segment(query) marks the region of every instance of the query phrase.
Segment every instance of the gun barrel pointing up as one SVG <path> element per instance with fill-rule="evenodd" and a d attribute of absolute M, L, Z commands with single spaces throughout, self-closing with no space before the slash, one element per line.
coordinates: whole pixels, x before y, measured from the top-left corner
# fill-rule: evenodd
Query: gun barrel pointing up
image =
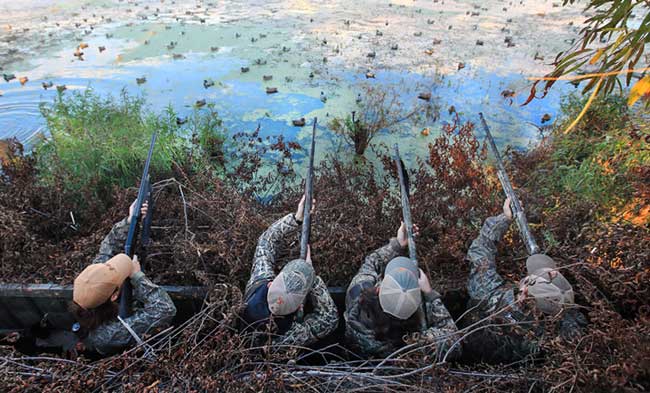
<path fill-rule="evenodd" d="M 523 241 L 527 249 L 528 254 L 531 255 L 539 253 L 540 249 L 533 237 L 523 209 L 506 172 L 500 155 L 497 147 L 487 124 L 482 113 L 479 113 L 481 123 L 496 161 L 497 173 L 499 179 L 505 194 L 511 199 L 511 206 L 513 211 L 513 215 L 516 221 Z"/>
<path fill-rule="evenodd" d="M 305 199 L 303 220 L 301 238 L 301 242 L 300 259 L 306 259 L 308 246 L 310 241 L 311 229 L 311 214 L 313 194 L 313 181 L 315 145 L 317 121 L 316 116 L 313 122 L 311 146 L 310 152 L 309 163 L 305 183 Z"/>

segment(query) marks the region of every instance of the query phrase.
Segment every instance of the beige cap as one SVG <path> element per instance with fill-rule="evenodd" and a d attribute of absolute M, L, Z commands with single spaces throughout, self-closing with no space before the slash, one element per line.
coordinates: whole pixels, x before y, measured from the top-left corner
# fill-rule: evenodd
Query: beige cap
<path fill-rule="evenodd" d="M 125 254 L 118 254 L 105 263 L 93 264 L 85 268 L 77 277 L 74 282 L 73 293 L 73 301 L 85 309 L 92 309 L 106 302 L 111 296 L 131 274 L 133 267 L 131 259 Z"/>
<path fill-rule="evenodd" d="M 269 287 L 267 295 L 267 301 L 270 313 L 274 315 L 288 315 L 296 312 L 303 303 L 306 297 L 313 285 L 315 278 L 315 273 L 312 264 L 302 259 L 296 259 L 287 264 L 273 281 Z"/>
<path fill-rule="evenodd" d="M 405 257 L 396 257 L 388 263 L 385 270 L 384 277 L 380 285 L 379 300 L 383 311 L 399 319 L 405 320 L 409 318 L 414 314 L 421 303 L 421 291 L 418 282 L 419 269 L 413 261 Z"/>
<path fill-rule="evenodd" d="M 554 314 L 561 310 L 562 307 L 574 303 L 574 293 L 572 287 L 566 278 L 556 270 L 556 264 L 551 258 L 543 254 L 536 254 L 529 257 L 526 262 L 528 276 L 524 278 L 524 284 L 528 286 L 528 294 L 536 300 L 537 307 L 543 312 L 549 314 Z"/>

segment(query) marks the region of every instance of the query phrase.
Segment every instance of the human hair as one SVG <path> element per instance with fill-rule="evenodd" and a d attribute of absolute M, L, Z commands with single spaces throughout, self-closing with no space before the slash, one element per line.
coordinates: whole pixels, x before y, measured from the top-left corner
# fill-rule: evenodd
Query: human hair
<path fill-rule="evenodd" d="M 403 338 L 405 334 L 417 331 L 418 327 L 417 312 L 405 320 L 399 319 L 383 311 L 379 300 L 379 296 L 375 287 L 370 287 L 362 290 L 360 296 L 360 304 L 362 313 L 365 314 L 375 332 L 376 338 L 381 341 L 390 341 L 400 345 L 404 343 Z"/>
<path fill-rule="evenodd" d="M 118 313 L 118 305 L 109 298 L 109 299 L 100 305 L 91 309 L 85 309 L 72 300 L 69 304 L 68 309 L 79 324 L 81 334 L 85 336 L 91 331 L 116 317 Z"/>

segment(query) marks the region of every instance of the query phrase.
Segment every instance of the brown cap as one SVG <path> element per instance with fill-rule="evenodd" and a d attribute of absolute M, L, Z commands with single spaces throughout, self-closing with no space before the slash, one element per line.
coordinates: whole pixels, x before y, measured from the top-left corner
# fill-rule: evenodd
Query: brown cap
<path fill-rule="evenodd" d="M 77 277 L 74 282 L 73 293 L 73 301 L 85 309 L 92 309 L 106 302 L 111 296 L 131 274 L 133 267 L 131 259 L 125 254 L 118 254 L 105 263 L 93 264 L 84 269 Z"/>

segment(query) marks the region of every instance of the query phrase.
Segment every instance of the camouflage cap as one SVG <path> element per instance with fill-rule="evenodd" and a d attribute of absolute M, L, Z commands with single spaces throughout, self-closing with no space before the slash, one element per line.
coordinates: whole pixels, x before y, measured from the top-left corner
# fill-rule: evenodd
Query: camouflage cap
<path fill-rule="evenodd" d="M 267 301 L 270 312 L 274 315 L 288 315 L 294 313 L 304 302 L 305 298 L 311 289 L 315 279 L 315 273 L 312 264 L 302 259 L 294 259 L 286 265 L 272 282 L 268 290 L 267 297 Z"/>
<path fill-rule="evenodd" d="M 526 263 L 528 274 L 523 280 L 523 284 L 527 286 L 529 295 L 535 298 L 537 307 L 543 312 L 549 314 L 554 314 L 560 311 L 564 306 L 574 303 L 574 293 L 571 285 L 568 281 L 557 269 L 556 263 L 549 257 L 543 254 L 535 254 L 528 258 Z"/>
<path fill-rule="evenodd" d="M 402 320 L 407 319 L 413 315 L 421 303 L 421 292 L 418 282 L 419 270 L 416 264 L 408 258 L 404 257 L 396 257 L 389 262 L 385 269 L 384 278 L 380 284 L 379 299 L 381 307 L 384 312 Z"/>

